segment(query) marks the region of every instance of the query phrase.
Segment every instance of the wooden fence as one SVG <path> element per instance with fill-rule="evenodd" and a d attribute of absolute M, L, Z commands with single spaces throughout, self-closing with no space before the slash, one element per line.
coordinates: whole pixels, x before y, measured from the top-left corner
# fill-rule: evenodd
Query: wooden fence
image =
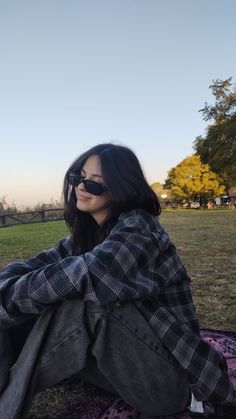
<path fill-rule="evenodd" d="M 0 227 L 5 227 L 20 224 L 28 224 L 34 222 L 42 222 L 56 220 L 63 219 L 63 208 L 49 208 L 47 209 L 42 209 L 16 213 L 0 213 Z M 46 217 L 46 213 L 54 212 L 56 214 L 52 216 L 50 216 L 50 215 Z"/>

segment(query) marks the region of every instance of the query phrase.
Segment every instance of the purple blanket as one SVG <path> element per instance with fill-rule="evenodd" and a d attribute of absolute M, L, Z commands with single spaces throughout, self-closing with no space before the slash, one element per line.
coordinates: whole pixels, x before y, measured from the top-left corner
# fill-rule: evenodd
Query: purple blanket
<path fill-rule="evenodd" d="M 191 413 L 187 411 L 181 415 L 169 416 L 149 416 L 143 415 L 131 407 L 122 399 L 114 395 L 101 390 L 91 385 L 86 384 L 85 387 L 87 396 L 85 400 L 73 403 L 56 416 L 56 419 L 119 419 L 190 419 L 193 417 L 196 419 L 205 417 L 200 414 L 191 416 Z M 210 330 L 202 330 L 201 333 L 203 339 L 205 340 L 217 350 L 223 353 L 226 358 L 228 364 L 230 377 L 236 389 L 236 333 Z M 216 413 L 208 416 L 211 419 L 215 418 L 236 419 L 236 407 L 219 407 Z"/>

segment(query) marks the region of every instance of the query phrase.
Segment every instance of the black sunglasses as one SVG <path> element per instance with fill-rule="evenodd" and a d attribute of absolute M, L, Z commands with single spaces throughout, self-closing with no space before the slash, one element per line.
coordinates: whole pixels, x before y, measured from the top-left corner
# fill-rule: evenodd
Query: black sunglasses
<path fill-rule="evenodd" d="M 107 191 L 107 187 L 103 185 L 102 184 L 91 180 L 87 180 L 79 174 L 68 171 L 67 173 L 68 183 L 73 186 L 77 187 L 80 183 L 83 183 L 85 187 L 85 189 L 88 193 L 99 196 L 100 195 L 104 192 Z"/>

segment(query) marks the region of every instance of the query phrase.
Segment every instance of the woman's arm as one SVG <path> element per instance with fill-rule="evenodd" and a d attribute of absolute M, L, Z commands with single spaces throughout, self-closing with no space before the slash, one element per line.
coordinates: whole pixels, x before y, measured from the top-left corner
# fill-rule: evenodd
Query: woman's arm
<path fill-rule="evenodd" d="M 5 266 L 0 272 L 0 324 L 5 324 L 5 321 L 2 322 L 2 319 L 6 319 L 6 324 L 14 324 L 20 322 L 25 319 L 25 315 L 11 315 L 5 310 L 4 306 L 3 301 L 5 297 L 4 289 L 8 290 L 23 276 L 26 274 L 37 270 L 62 259 L 70 255 L 71 251 L 70 236 L 62 239 L 55 244 L 55 246 L 47 250 L 42 251 L 36 256 L 32 257 L 25 261 L 19 261 L 11 263 Z"/>
<path fill-rule="evenodd" d="M 159 246 L 157 242 L 152 236 L 151 231 L 147 229 L 147 224 L 143 218 L 136 215 L 127 224 L 127 220 L 122 221 L 115 226 L 108 237 L 91 251 L 79 256 L 69 256 L 47 266 L 19 276 L 15 275 L 2 282 L 0 289 L 0 320 L 2 324 L 14 322 L 18 317 L 27 314 L 40 314 L 52 304 L 70 298 L 77 298 L 86 301 L 93 301 L 99 304 L 105 304 L 112 303 L 118 300 L 122 301 L 147 297 L 157 293 L 160 289 L 162 281 L 158 282 L 154 279 L 153 267 L 159 254 Z"/>

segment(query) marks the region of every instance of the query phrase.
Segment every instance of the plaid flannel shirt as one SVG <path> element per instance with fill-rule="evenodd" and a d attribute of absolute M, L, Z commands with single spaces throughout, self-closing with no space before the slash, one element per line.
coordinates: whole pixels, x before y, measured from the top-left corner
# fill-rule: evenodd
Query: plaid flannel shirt
<path fill-rule="evenodd" d="M 141 313 L 156 334 L 187 373 L 192 391 L 197 400 L 207 400 L 215 404 L 228 403 L 236 404 L 236 393 L 230 383 L 227 372 L 227 366 L 223 355 L 214 350 L 199 337 L 199 329 L 190 289 L 190 281 L 185 268 L 167 234 L 155 217 L 140 208 L 125 213 L 121 213 L 110 233 L 103 242 L 94 247 L 92 251 L 76 256 L 72 254 L 71 238 L 69 236 L 61 240 L 53 247 L 24 262 L 10 263 L 0 273 L 0 326 L 6 328 L 24 320 L 25 316 L 40 314 L 53 304 L 71 298 L 76 298 L 103 305 L 132 299 Z"/>

